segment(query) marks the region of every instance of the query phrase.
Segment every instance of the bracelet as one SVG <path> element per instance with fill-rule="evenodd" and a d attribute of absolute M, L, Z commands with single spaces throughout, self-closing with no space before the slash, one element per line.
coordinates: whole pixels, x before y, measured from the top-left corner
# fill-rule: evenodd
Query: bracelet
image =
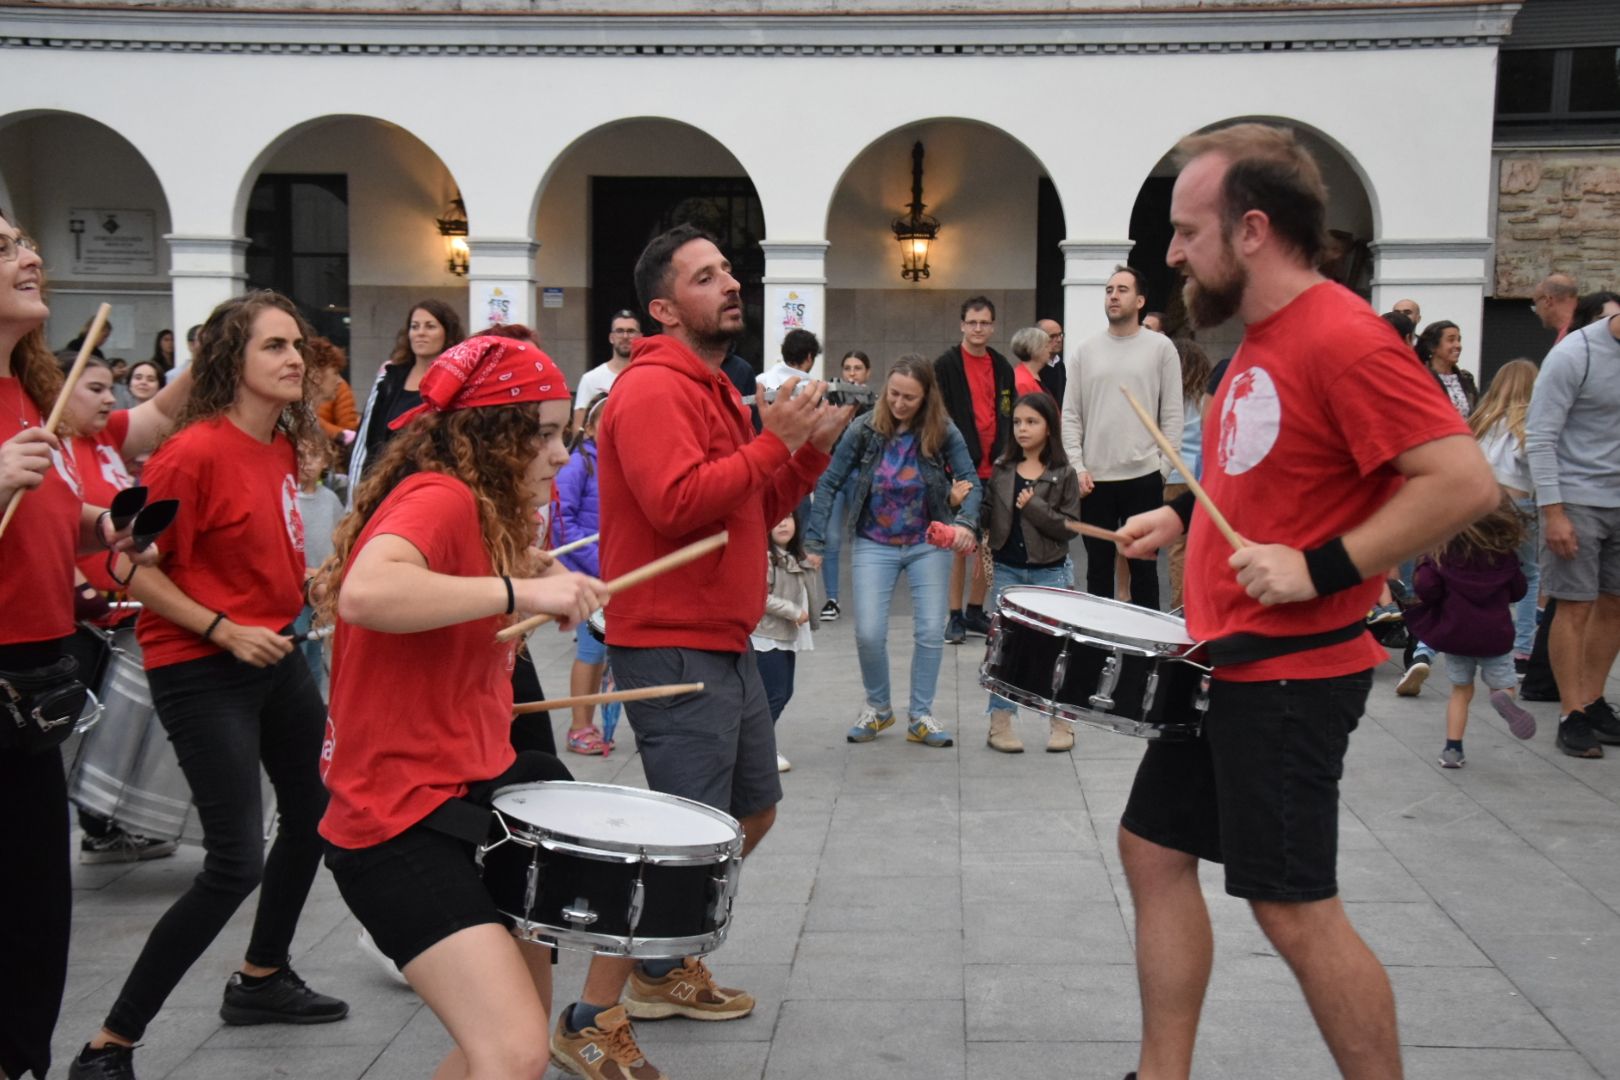
<path fill-rule="evenodd" d="M 110 549 L 111 543 L 107 538 L 107 534 L 103 528 L 103 521 L 110 521 L 113 512 L 110 510 L 104 510 L 98 515 L 95 525 L 98 538 L 105 548 Z"/>
<path fill-rule="evenodd" d="M 226 620 L 226 615 L 222 612 L 218 612 L 212 621 L 202 635 L 203 640 L 208 641 L 222 621 Z"/>
<path fill-rule="evenodd" d="M 514 614 L 516 609 L 515 600 L 515 592 L 511 578 L 506 575 L 500 575 L 501 580 L 505 585 L 507 596 L 507 605 L 505 614 L 510 615 Z"/>
<path fill-rule="evenodd" d="M 1327 596 L 1362 584 L 1363 576 L 1350 559 L 1341 537 L 1336 537 L 1321 545 L 1303 552 L 1308 572 L 1313 586 L 1319 596 Z"/>
<path fill-rule="evenodd" d="M 1177 515 L 1182 522 L 1183 534 L 1189 530 L 1191 519 L 1196 502 L 1196 496 L 1189 490 L 1176 497 L 1167 504 Z"/>

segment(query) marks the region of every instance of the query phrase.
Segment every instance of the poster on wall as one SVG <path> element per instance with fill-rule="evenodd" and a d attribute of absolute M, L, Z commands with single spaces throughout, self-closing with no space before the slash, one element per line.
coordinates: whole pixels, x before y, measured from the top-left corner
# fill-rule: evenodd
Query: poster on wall
<path fill-rule="evenodd" d="M 779 338 L 794 329 L 812 329 L 819 324 L 819 313 L 812 310 L 810 297 L 801 291 L 789 289 L 779 305 L 780 331 Z"/>
<path fill-rule="evenodd" d="M 473 283 L 469 310 L 471 316 L 470 325 L 474 327 L 505 325 L 511 322 L 513 314 L 512 296 L 499 285 L 480 283 Z"/>
<path fill-rule="evenodd" d="M 157 273 L 156 216 L 152 210 L 118 209 L 70 209 L 67 222 L 69 246 L 72 252 L 71 276 L 151 277 Z"/>

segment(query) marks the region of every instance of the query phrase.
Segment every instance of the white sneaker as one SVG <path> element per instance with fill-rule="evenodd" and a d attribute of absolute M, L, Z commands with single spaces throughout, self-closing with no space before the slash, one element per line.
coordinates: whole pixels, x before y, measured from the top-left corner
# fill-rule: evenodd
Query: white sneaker
<path fill-rule="evenodd" d="M 790 762 L 779 752 L 776 756 L 778 773 L 785 773 L 790 771 L 792 767 Z"/>
<path fill-rule="evenodd" d="M 357 935 L 357 945 L 361 953 L 372 960 L 387 973 L 391 980 L 400 985 L 409 988 L 409 982 L 395 963 L 382 952 L 366 929 L 362 927 Z"/>

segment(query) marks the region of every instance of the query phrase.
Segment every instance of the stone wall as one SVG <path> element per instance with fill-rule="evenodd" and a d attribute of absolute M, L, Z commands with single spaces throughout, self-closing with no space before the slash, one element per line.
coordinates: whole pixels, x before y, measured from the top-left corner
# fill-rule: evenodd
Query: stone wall
<path fill-rule="evenodd" d="M 1560 271 L 1574 276 L 1583 292 L 1620 286 L 1620 149 L 1535 152 L 1515 152 L 1505 155 L 1500 162 L 1495 294 L 1499 298 L 1529 298 L 1538 282 L 1549 272 Z"/>

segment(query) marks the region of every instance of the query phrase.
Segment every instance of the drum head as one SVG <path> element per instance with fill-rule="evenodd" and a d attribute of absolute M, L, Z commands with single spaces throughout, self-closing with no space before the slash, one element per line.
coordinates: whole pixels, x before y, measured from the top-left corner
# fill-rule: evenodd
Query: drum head
<path fill-rule="evenodd" d="M 498 792 L 492 802 L 493 808 L 507 817 L 532 826 L 546 834 L 557 835 L 618 850 L 676 850 L 727 845 L 739 841 L 741 831 L 732 817 L 704 805 L 670 795 L 611 785 L 554 781 L 514 786 Z"/>
<path fill-rule="evenodd" d="M 592 633 L 600 640 L 605 640 L 605 609 L 599 608 L 592 612 L 588 619 L 588 624 Z"/>
<path fill-rule="evenodd" d="M 1133 605 L 1072 591 L 1033 586 L 1015 586 L 1004 590 L 999 601 L 1002 606 L 1045 624 L 1083 632 L 1091 637 L 1124 642 L 1144 642 L 1189 647 L 1195 643 L 1187 633 L 1184 621 L 1174 616 Z"/>

